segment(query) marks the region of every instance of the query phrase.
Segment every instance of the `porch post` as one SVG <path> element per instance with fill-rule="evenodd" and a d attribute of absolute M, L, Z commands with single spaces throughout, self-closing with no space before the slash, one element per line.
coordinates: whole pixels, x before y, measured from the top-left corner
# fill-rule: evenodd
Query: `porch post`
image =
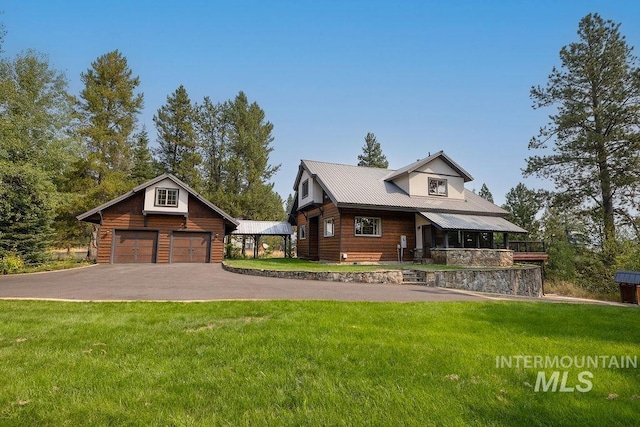
<path fill-rule="evenodd" d="M 504 249 L 509 249 L 509 244 L 508 233 L 506 232 L 503 234 L 504 238 Z"/>
<path fill-rule="evenodd" d="M 448 248 L 449 246 L 449 233 L 448 231 L 444 231 L 444 240 L 443 245 L 444 243 L 444 248 Z"/>

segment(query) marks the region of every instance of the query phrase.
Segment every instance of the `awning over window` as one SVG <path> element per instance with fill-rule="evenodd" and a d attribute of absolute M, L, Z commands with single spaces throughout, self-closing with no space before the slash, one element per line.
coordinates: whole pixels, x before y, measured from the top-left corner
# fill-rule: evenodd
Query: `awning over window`
<path fill-rule="evenodd" d="M 439 228 L 446 230 L 462 230 L 473 231 L 496 232 L 527 233 L 527 231 L 501 217 L 461 214 L 424 212 L 419 212 L 419 214 L 431 222 Z"/>

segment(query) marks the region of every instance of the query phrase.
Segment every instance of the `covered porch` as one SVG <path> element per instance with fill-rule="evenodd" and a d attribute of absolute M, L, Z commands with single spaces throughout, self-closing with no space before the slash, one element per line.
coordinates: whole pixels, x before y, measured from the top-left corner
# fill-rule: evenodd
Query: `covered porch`
<path fill-rule="evenodd" d="M 443 213 L 435 212 L 418 212 L 416 216 L 416 239 L 417 247 L 424 258 L 431 258 L 435 263 L 475 266 L 512 266 L 514 261 L 514 251 L 510 249 L 509 233 L 526 235 L 527 231 L 501 217 L 476 214 Z"/>

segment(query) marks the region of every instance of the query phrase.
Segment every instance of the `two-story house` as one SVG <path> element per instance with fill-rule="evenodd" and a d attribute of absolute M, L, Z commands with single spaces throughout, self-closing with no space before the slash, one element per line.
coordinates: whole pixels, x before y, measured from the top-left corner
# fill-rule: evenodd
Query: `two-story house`
<path fill-rule="evenodd" d="M 393 170 L 302 160 L 294 183 L 295 197 L 289 221 L 298 227 L 297 250 L 299 258 L 340 262 L 351 262 L 412 260 L 416 254 L 421 257 L 429 258 L 434 250 L 451 248 L 488 250 L 495 249 L 494 233 L 519 233 L 527 231 L 505 220 L 508 212 L 466 189 L 465 184 L 473 179 L 471 175 L 441 151 L 397 170 Z"/>

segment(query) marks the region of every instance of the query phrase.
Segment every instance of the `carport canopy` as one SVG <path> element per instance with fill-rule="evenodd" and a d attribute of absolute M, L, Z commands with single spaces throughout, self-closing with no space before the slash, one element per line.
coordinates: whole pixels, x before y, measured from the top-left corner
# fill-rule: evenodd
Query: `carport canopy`
<path fill-rule="evenodd" d="M 291 225 L 287 222 L 269 221 L 237 220 L 239 224 L 237 228 L 231 232 L 231 236 L 251 236 L 254 240 L 254 258 L 257 258 L 258 254 L 258 245 L 259 239 L 263 236 L 280 236 L 284 238 L 285 256 L 291 256 L 291 236 L 293 232 Z"/>

